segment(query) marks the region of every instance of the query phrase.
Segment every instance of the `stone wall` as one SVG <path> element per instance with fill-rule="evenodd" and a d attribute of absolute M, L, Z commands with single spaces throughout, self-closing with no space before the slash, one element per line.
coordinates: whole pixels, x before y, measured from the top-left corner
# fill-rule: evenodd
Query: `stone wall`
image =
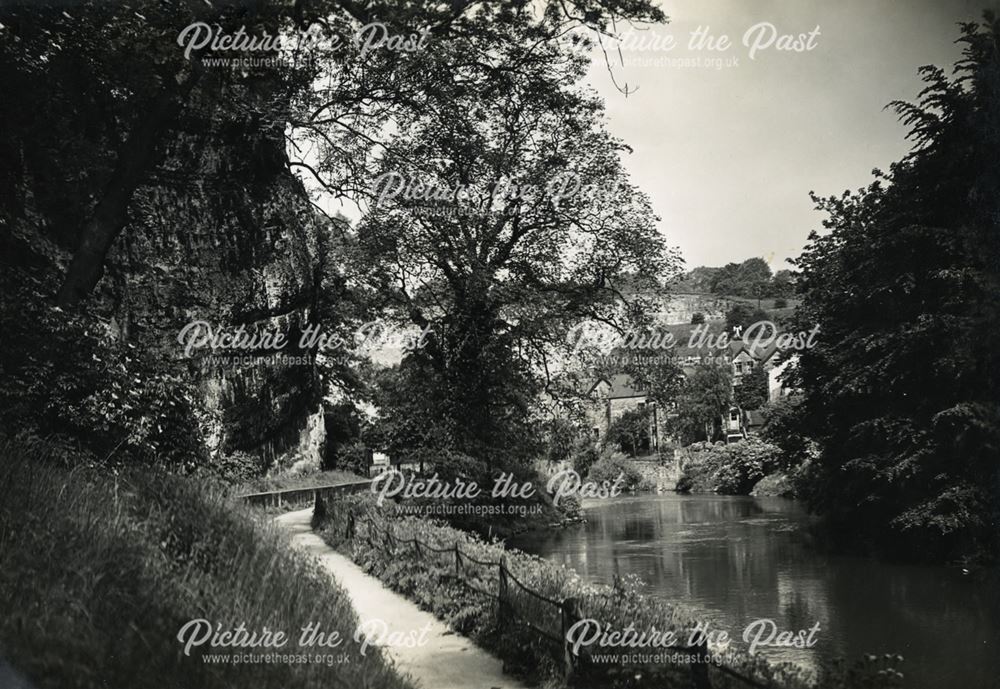
<path fill-rule="evenodd" d="M 647 482 L 654 486 L 657 492 L 674 491 L 681 474 L 680 461 L 668 452 L 663 455 L 669 459 L 663 463 L 651 460 L 632 460 L 633 465 Z"/>

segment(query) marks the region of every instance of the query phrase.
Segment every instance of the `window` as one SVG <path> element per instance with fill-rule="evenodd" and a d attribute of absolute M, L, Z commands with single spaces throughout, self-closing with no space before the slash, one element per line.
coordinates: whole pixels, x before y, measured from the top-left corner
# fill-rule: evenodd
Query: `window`
<path fill-rule="evenodd" d="M 733 421 L 738 421 L 739 419 L 739 414 L 738 410 L 734 409 L 730 411 L 730 419 Z"/>
<path fill-rule="evenodd" d="M 743 363 L 741 362 L 735 362 L 734 367 L 735 365 L 735 372 L 739 374 L 743 372 Z"/>
<path fill-rule="evenodd" d="M 598 427 L 593 427 L 592 431 L 593 433 L 593 439 L 595 440 L 599 440 L 600 436 L 600 431 Z"/>

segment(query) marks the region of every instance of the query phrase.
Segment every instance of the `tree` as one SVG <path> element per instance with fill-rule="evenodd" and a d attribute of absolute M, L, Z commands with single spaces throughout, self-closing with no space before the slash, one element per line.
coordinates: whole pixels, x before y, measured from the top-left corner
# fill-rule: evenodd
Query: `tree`
<path fill-rule="evenodd" d="M 996 359 L 1000 340 L 1000 280 L 996 258 L 1000 253 L 1000 169 L 1000 63 L 996 49 L 1000 28 L 995 16 L 987 13 L 984 25 L 967 24 L 962 27 L 963 56 L 952 79 L 935 66 L 920 69 L 926 85 L 917 104 L 893 103 L 915 144 L 910 153 L 864 189 L 814 201 L 827 215 L 824 234 L 812 233 L 809 245 L 795 263 L 799 270 L 798 287 L 804 301 L 797 314 L 801 323 L 820 323 L 822 337 L 816 347 L 802 352 L 793 383 L 804 391 L 800 422 L 813 433 L 821 451 L 805 494 L 812 506 L 832 522 L 902 552 L 940 558 L 996 556 L 1000 438 L 1000 368 Z"/>
<path fill-rule="evenodd" d="M 725 314 L 726 329 L 732 336 L 736 328 L 740 328 L 741 331 L 746 330 L 752 324 L 770 319 L 768 313 L 760 309 L 755 309 L 748 304 L 741 302 L 737 302 Z"/>
<path fill-rule="evenodd" d="M 696 312 L 692 314 L 691 322 L 692 325 L 703 324 L 705 323 L 705 315 L 700 312 Z"/>
<path fill-rule="evenodd" d="M 566 330 L 581 319 L 621 320 L 622 285 L 655 284 L 673 271 L 678 261 L 657 230 L 647 196 L 630 184 L 619 160 L 625 146 L 603 131 L 601 104 L 577 86 L 587 67 L 583 55 L 565 54 L 557 44 L 538 44 L 498 81 L 484 76 L 483 67 L 465 56 L 500 51 L 492 60 L 510 63 L 509 46 L 472 36 L 468 42 L 438 47 L 446 62 L 458 62 L 457 71 L 441 79 L 429 108 L 399 114 L 394 144 L 371 175 L 369 210 L 359 227 L 357 265 L 368 267 L 364 285 L 383 297 L 384 313 L 430 331 L 426 347 L 408 355 L 434 374 L 428 381 L 442 385 L 440 415 L 449 421 L 454 449 L 475 457 L 514 460 L 537 395 L 548 383 L 548 365 L 553 349 L 566 348 Z M 535 30 L 522 19 L 507 18 L 507 41 L 528 41 Z M 587 186 L 578 193 L 554 196 L 552 180 Z"/>
<path fill-rule="evenodd" d="M 769 292 L 771 297 L 782 298 L 788 297 L 794 294 L 795 287 L 794 276 L 790 270 L 784 269 L 776 272 L 772 279 Z"/>
<path fill-rule="evenodd" d="M 710 286 L 713 293 L 721 295 L 725 295 L 760 298 L 766 295 L 770 288 L 771 276 L 771 270 L 766 261 L 761 258 L 751 258 L 739 264 L 730 263 L 716 271 L 711 277 Z"/>
<path fill-rule="evenodd" d="M 799 393 L 779 398 L 763 408 L 764 424 L 760 433 L 763 439 L 779 448 L 781 452 L 778 462 L 781 470 L 788 471 L 802 465 L 816 455 L 816 444 L 810 437 L 807 422 L 803 415 L 802 397 Z"/>
<path fill-rule="evenodd" d="M 191 111 L 208 111 L 245 134 L 247 156 L 261 165 L 261 178 L 290 167 L 317 172 L 308 162 L 287 160 L 285 126 L 290 123 L 295 137 L 307 131 L 339 153 L 326 159 L 333 178 L 313 175 L 327 191 L 343 192 L 354 185 L 358 152 L 372 150 L 371 131 L 386 128 L 390 108 L 420 106 L 434 79 L 449 72 L 432 51 L 360 50 L 357 41 L 343 40 L 362 25 L 378 21 L 394 35 L 409 35 L 417 27 L 427 27 L 436 42 L 446 43 L 452 32 L 502 35 L 506 16 L 525 17 L 534 31 L 531 41 L 550 40 L 573 26 L 604 32 L 618 21 L 664 21 L 664 14 L 644 0 L 623 6 L 616 2 L 548 2 L 535 13 L 522 7 L 493 10 L 483 0 L 459 0 L 445 4 L 317 0 L 284 3 L 271 0 L 214 3 L 197 0 L 110 2 L 82 0 L 70 12 L 53 3 L 5 3 L 0 12 L 5 39 L 0 46 L 0 71 L 7 95 L 0 111 L 5 126 L 0 138 L 0 152 L 14 164 L 0 176 L 2 205 L 20 215 L 26 198 L 24 179 L 70 179 L 71 193 L 46 180 L 33 189 L 35 201 L 53 201 L 59 240 L 74 252 L 55 299 L 62 307 L 71 307 L 88 297 L 101 278 L 108 253 L 136 211 L 135 193 L 156 173 L 159 160 L 168 152 L 182 163 L 196 163 L 201 145 L 181 141 Z M 198 21 L 228 35 L 240 30 L 255 38 L 306 31 L 329 42 L 321 47 L 273 48 L 259 66 L 242 69 L 214 69 L 201 64 L 209 48 L 182 49 L 177 42 L 179 31 Z M 529 54 L 531 44 L 522 40 L 507 53 Z M 172 167 L 170 173 L 187 176 L 191 171 Z"/>
<path fill-rule="evenodd" d="M 625 454 L 631 456 L 646 454 L 650 451 L 650 431 L 652 420 L 652 415 L 649 408 L 631 409 L 624 412 L 610 424 L 605 439 L 605 445 L 614 444 Z"/>
<path fill-rule="evenodd" d="M 732 404 L 732 383 L 729 368 L 712 364 L 703 364 L 698 366 L 690 377 L 686 380 L 677 397 L 677 415 L 674 419 L 675 429 L 687 443 L 701 438 L 710 441 L 715 438 L 722 415 L 728 412 Z"/>
<path fill-rule="evenodd" d="M 768 400 L 768 374 L 763 367 L 758 365 L 749 372 L 741 377 L 739 384 L 735 386 L 734 393 L 735 402 L 742 410 L 749 411 L 760 409 Z"/>

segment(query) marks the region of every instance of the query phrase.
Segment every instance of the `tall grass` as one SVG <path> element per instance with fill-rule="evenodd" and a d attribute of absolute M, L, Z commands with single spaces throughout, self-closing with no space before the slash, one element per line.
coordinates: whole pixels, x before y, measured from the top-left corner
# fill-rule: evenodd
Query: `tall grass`
<path fill-rule="evenodd" d="M 66 471 L 47 462 L 42 450 L 11 441 L 1 441 L 0 454 L 0 655 L 39 687 L 153 689 L 375 687 L 391 689 L 410 687 L 375 648 L 362 657 L 352 639 L 357 619 L 344 593 L 316 563 L 291 549 L 285 538 L 250 510 L 229 501 L 222 491 L 147 468 L 107 477 L 85 470 Z M 296 654 L 299 628 L 316 621 L 326 630 L 338 630 L 346 640 L 338 650 L 350 656 L 347 663 L 330 666 L 323 663 L 212 664 L 203 661 L 201 654 L 227 651 L 202 647 L 185 656 L 176 635 L 183 624 L 198 617 L 229 627 L 244 622 L 249 630 L 267 627 L 286 631 L 293 640 L 279 653 Z"/>

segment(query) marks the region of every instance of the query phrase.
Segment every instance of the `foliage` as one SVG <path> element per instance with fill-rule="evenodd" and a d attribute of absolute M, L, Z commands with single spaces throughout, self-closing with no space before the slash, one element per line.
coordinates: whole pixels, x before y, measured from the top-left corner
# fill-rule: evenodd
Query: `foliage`
<path fill-rule="evenodd" d="M 536 399 L 547 383 L 547 366 L 554 352 L 567 348 L 566 333 L 572 325 L 589 318 L 622 320 L 620 297 L 623 284 L 659 284 L 679 263 L 657 230 L 649 199 L 630 182 L 620 160 L 627 147 L 604 130 L 602 104 L 580 86 L 588 64 L 587 56 L 556 41 L 539 41 L 529 13 L 509 14 L 484 7 L 484 14 L 504 28 L 502 37 L 491 29 L 435 45 L 435 59 L 455 64 L 444 80 L 436 70 L 426 107 L 397 113 L 392 143 L 365 177 L 368 211 L 357 229 L 357 254 L 351 257 L 364 289 L 380 296 L 385 315 L 430 331 L 426 347 L 407 354 L 407 365 L 421 371 L 422 393 L 435 419 L 433 440 L 489 464 L 499 463 L 498 448 L 512 461 L 525 461 L 536 453 L 524 440 L 538 435 L 533 420 Z M 585 186 L 578 192 L 555 197 L 552 183 L 559 180 Z M 383 194 L 394 179 L 424 193 Z M 503 62 L 502 77 L 495 73 L 494 60 Z M 470 54 L 485 56 L 482 61 L 465 59 Z M 422 442 L 414 432 L 407 443 Z"/>
<path fill-rule="evenodd" d="M 348 598 L 311 559 L 291 550 L 286 537 L 244 507 L 227 502 L 220 487 L 158 471 L 125 469 L 109 481 L 87 469 L 63 470 L 52 465 L 46 444 L 30 446 L 6 440 L 0 442 L 0 480 L 5 497 L 0 505 L 0 639 L 5 659 L 24 673 L 33 686 L 114 689 L 196 687 L 219 689 L 258 685 L 310 687 L 374 685 L 401 689 L 410 686 L 390 668 L 381 652 L 361 654 L 345 645 L 351 661 L 331 667 L 321 663 L 212 663 L 202 659 L 205 647 L 193 649 L 190 657 L 184 656 L 176 634 L 187 621 L 204 618 L 230 629 L 244 621 L 248 629 L 268 628 L 294 631 L 320 619 L 326 631 L 339 631 L 343 638 L 351 640 L 357 620 Z M 298 653 L 293 640 L 287 651 Z"/>
<path fill-rule="evenodd" d="M 654 401 L 663 409 L 669 408 L 676 400 L 683 383 L 683 371 L 677 358 L 669 355 L 670 350 L 658 350 L 655 354 L 647 356 L 630 356 L 626 353 L 622 355 L 625 360 L 623 371 L 632 377 L 635 384 L 646 393 L 649 400 Z M 651 339 L 664 336 L 665 331 L 654 326 L 644 329 Z M 675 340 L 675 343 L 686 344 L 686 342 Z"/>
<path fill-rule="evenodd" d="M 791 270 L 784 269 L 776 272 L 772 279 L 770 295 L 779 298 L 785 298 L 793 295 L 795 291 L 795 277 Z M 775 308 L 782 308 L 777 305 L 777 299 L 776 299 Z"/>
<path fill-rule="evenodd" d="M 737 302 L 725 313 L 726 330 L 732 334 L 736 328 L 740 328 L 741 332 L 746 330 L 750 326 L 755 323 L 762 321 L 770 320 L 768 313 L 761 309 L 751 307 L 750 305 L 742 302 Z"/>
<path fill-rule="evenodd" d="M 746 411 L 759 410 L 768 400 L 768 373 L 761 364 L 757 364 L 750 372 L 742 375 L 739 384 L 734 387 L 734 399 L 737 406 Z"/>
<path fill-rule="evenodd" d="M 680 435 L 683 445 L 698 439 L 712 440 L 717 434 L 721 416 L 728 411 L 732 403 L 732 393 L 731 374 L 728 367 L 711 364 L 700 364 L 686 381 L 677 397 L 676 415 L 670 421 L 674 431 Z"/>
<path fill-rule="evenodd" d="M 935 66 L 920 69 L 926 85 L 917 104 L 893 103 L 915 144 L 911 152 L 864 189 L 829 198 L 814 197 L 818 208 L 827 214 L 825 234 L 815 233 L 797 263 L 802 301 L 798 316 L 803 323 L 820 323 L 822 336 L 819 345 L 802 353 L 793 384 L 805 391 L 798 416 L 822 449 L 812 468 L 806 498 L 843 533 L 856 533 L 892 551 L 938 558 L 996 557 L 1000 511 L 997 456 L 1000 452 L 1000 348 L 1000 235 L 997 221 L 1000 211 L 1000 65 L 996 48 L 1000 27 L 996 18 L 988 13 L 984 24 L 962 26 L 963 56 L 952 79 Z"/>
<path fill-rule="evenodd" d="M 605 482 L 610 488 L 621 476 L 622 480 L 621 485 L 623 490 L 632 491 L 652 490 L 655 486 L 646 480 L 636 467 L 634 463 L 621 453 L 617 452 L 605 452 L 600 457 L 590 468 L 586 480 L 600 484 Z"/>
<path fill-rule="evenodd" d="M 795 485 L 788 475 L 780 472 L 777 472 L 768 474 L 759 480 L 751 490 L 750 495 L 756 497 L 775 497 L 794 498 L 797 494 Z"/>
<path fill-rule="evenodd" d="M 646 407 L 627 410 L 611 422 L 604 440 L 605 446 L 613 444 L 622 452 L 630 456 L 649 454 L 651 444 L 650 433 L 652 421 L 652 414 L 650 409 Z"/>
<path fill-rule="evenodd" d="M 5 335 L 0 341 L 0 424 L 5 428 L 75 446 L 77 451 L 65 454 L 66 461 L 80 461 L 91 464 L 159 463 L 187 473 L 206 463 L 205 414 L 196 401 L 198 395 L 181 370 L 121 340 L 108 323 L 85 312 L 67 313 L 47 302 L 43 278 L 36 272 L 10 267 L 3 270 L 0 285 L 5 297 L 0 302 L 0 325 Z"/>
<path fill-rule="evenodd" d="M 692 316 L 690 323 L 693 325 L 704 324 L 706 319 L 704 313 L 698 312 L 694 312 Z"/>
<path fill-rule="evenodd" d="M 764 422 L 760 432 L 761 437 L 781 450 L 779 465 L 782 470 L 790 470 L 801 465 L 819 453 L 815 443 L 811 438 L 804 417 L 803 396 L 796 394 L 778 398 L 763 408 Z"/>
<path fill-rule="evenodd" d="M 360 439 L 363 420 L 361 413 L 353 403 L 345 401 L 340 403 L 327 406 L 324 410 L 325 443 L 323 463 L 323 468 L 332 468 L 340 466 L 348 461 L 342 457 L 348 452 L 351 445 Z"/>
<path fill-rule="evenodd" d="M 572 468 L 581 476 L 588 476 L 591 468 L 601 457 L 601 453 L 594 443 L 587 442 L 578 447 L 572 456 Z"/>
<path fill-rule="evenodd" d="M 753 437 L 727 444 L 720 443 L 703 450 L 689 448 L 689 459 L 684 466 L 682 477 L 678 483 L 678 489 L 683 491 L 714 492 L 730 495 L 748 495 L 756 484 L 765 476 L 777 468 L 779 452 L 777 447 Z"/>
<path fill-rule="evenodd" d="M 718 294 L 748 297 L 760 297 L 767 296 L 772 276 L 771 270 L 766 261 L 761 258 L 751 258 L 739 264 L 730 263 L 716 271 L 712 278 L 710 287 L 713 293 Z"/>
<path fill-rule="evenodd" d="M 561 633 L 559 608 L 523 593 L 511 583 L 504 621 L 498 618 L 499 565 L 501 557 L 516 580 L 531 590 L 553 601 L 573 600 L 578 617 L 598 620 L 604 629 L 624 629 L 633 624 L 635 630 L 676 630 L 681 640 L 695 624 L 698 616 L 682 607 L 642 592 L 642 582 L 634 577 L 618 577 L 612 585 L 585 581 L 572 569 L 435 522 L 393 514 L 391 508 L 376 506 L 371 496 L 354 496 L 324 504 L 324 521 L 318 524 L 323 539 L 352 558 L 358 565 L 503 660 L 506 668 L 544 686 L 563 686 L 562 648 L 544 641 L 525 621 L 558 637 Z M 667 663 L 614 667 L 590 665 L 582 658 L 577 679 L 592 685 L 640 688 L 689 685 L 690 666 Z M 819 666 L 820 686 L 836 689 L 898 686 L 897 657 Z M 771 664 L 761 655 L 752 656 L 735 650 L 724 653 L 725 665 L 764 686 L 780 689 L 806 689 L 814 686 L 811 676 L 791 664 Z M 745 686 L 720 672 L 712 677 L 712 686 Z M 461 574 L 456 572 L 454 552 L 456 544 L 463 554 Z M 417 537 L 424 544 L 418 548 L 411 541 Z M 354 528 L 348 528 L 349 514 Z"/>
<path fill-rule="evenodd" d="M 697 292 L 709 292 L 721 296 L 752 298 L 774 298 L 791 296 L 794 292 L 794 277 L 791 271 L 785 269 L 777 271 L 772 275 L 770 267 L 764 259 L 756 257 L 737 263 L 730 263 L 721 267 L 698 266 L 685 274 L 678 285 L 679 289 Z"/>
<path fill-rule="evenodd" d="M 545 459 L 550 462 L 560 462 L 570 459 L 574 452 L 579 446 L 582 440 L 587 440 L 582 435 L 581 430 L 577 424 L 561 416 L 553 416 L 542 425 L 542 430 L 545 448 L 544 453 Z"/>

